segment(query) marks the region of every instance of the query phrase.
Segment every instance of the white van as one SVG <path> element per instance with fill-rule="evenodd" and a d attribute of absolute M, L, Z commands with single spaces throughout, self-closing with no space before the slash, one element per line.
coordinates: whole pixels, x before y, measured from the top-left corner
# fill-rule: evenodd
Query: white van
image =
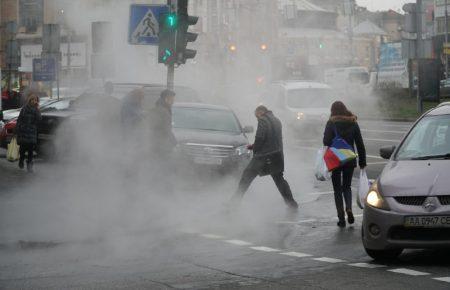
<path fill-rule="evenodd" d="M 292 81 L 283 81 L 272 83 L 267 93 L 262 98 L 261 103 L 267 106 L 274 111 L 276 115 L 280 117 L 283 121 L 289 125 L 299 126 L 308 125 L 314 125 L 323 126 L 329 117 L 331 104 L 336 100 L 331 87 L 326 84 L 313 81 L 308 81 L 294 80 Z"/>
<path fill-rule="evenodd" d="M 337 88 L 344 87 L 351 85 L 365 85 L 369 83 L 370 77 L 368 70 L 364 67 L 345 67 L 343 68 L 337 68 L 325 70 L 324 77 L 325 83 Z"/>

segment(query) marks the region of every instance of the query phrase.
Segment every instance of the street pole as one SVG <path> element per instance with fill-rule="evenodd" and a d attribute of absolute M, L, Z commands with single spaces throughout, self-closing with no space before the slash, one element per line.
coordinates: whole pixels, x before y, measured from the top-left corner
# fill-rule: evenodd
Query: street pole
<path fill-rule="evenodd" d="M 422 29 L 422 0 L 417 0 L 416 7 L 416 13 L 417 35 L 416 53 L 417 63 L 417 68 L 418 72 L 417 75 L 417 110 L 421 115 L 423 111 L 423 105 L 422 98 L 420 90 L 420 85 L 421 83 L 420 78 L 422 61 L 421 60 L 423 48 Z"/>
<path fill-rule="evenodd" d="M 448 6 L 447 0 L 445 0 L 445 42 L 446 46 L 448 42 Z M 448 78 L 448 56 L 445 52 L 444 54 L 445 56 L 445 78 Z M 445 45 L 444 47 L 446 47 Z"/>
<path fill-rule="evenodd" d="M 167 66 L 167 89 L 172 90 L 174 89 L 174 83 L 175 67 L 174 63 L 172 63 Z M 167 0 L 167 3 L 169 7 L 170 12 L 172 13 L 176 13 L 177 5 L 177 0 Z"/>

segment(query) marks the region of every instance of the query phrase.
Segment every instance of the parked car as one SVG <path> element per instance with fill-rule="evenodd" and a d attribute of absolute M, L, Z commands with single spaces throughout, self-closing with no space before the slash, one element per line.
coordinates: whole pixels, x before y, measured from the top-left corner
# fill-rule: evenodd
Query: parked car
<path fill-rule="evenodd" d="M 246 165 L 250 159 L 251 155 L 251 151 L 246 148 L 249 143 L 246 133 L 252 133 L 253 129 L 251 126 L 242 127 L 238 119 L 231 109 L 221 106 L 197 103 L 176 103 L 173 107 L 173 131 L 178 143 L 178 159 L 186 164 L 190 167 L 206 167 L 212 169 L 217 169 L 223 171 L 231 171 Z"/>
<path fill-rule="evenodd" d="M 67 109 L 71 102 L 75 100 L 75 98 L 64 98 L 59 100 L 49 99 L 40 100 L 40 104 L 42 104 L 40 107 L 41 113 L 58 111 Z M 9 119 L 0 130 L 0 147 L 6 148 L 15 132 L 16 124 L 17 119 L 20 112 L 20 110 L 18 110 L 14 117 Z M 10 117 L 14 115 L 11 114 Z"/>
<path fill-rule="evenodd" d="M 401 142 L 398 148 L 394 146 L 380 148 L 380 156 L 386 159 L 390 159 L 380 176 L 371 188 L 366 198 L 364 212 L 362 230 L 362 241 L 368 255 L 375 259 L 383 259 L 394 258 L 401 254 L 402 250 L 408 248 L 450 248 L 450 115 L 450 103 L 442 103 L 437 107 L 427 112 L 419 119 Z"/>

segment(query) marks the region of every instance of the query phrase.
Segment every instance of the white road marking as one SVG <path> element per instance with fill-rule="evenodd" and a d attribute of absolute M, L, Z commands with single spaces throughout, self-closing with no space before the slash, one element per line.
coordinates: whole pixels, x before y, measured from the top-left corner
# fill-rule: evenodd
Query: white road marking
<path fill-rule="evenodd" d="M 307 219 L 307 220 L 291 221 L 283 221 L 275 222 L 278 224 L 299 224 L 304 223 L 315 222 L 318 220 L 316 219 Z"/>
<path fill-rule="evenodd" d="M 339 259 L 324 257 L 320 257 L 322 258 L 313 258 L 313 260 L 324 262 L 331 263 L 338 263 L 347 262 L 347 261 Z"/>
<path fill-rule="evenodd" d="M 301 258 L 306 257 L 310 257 L 313 255 L 297 252 L 284 252 L 279 254 L 293 257 Z"/>
<path fill-rule="evenodd" d="M 374 264 L 364 263 L 351 263 L 353 264 L 348 264 L 348 266 L 363 268 L 375 269 L 376 268 L 387 267 L 383 265 Z"/>
<path fill-rule="evenodd" d="M 384 139 L 368 138 L 364 138 L 365 141 L 372 141 L 387 142 L 400 143 L 401 140 Z"/>
<path fill-rule="evenodd" d="M 361 129 L 362 132 L 366 132 L 381 133 L 389 133 L 400 134 L 404 134 L 408 132 L 406 131 L 398 131 L 382 130 L 365 129 Z"/>
<path fill-rule="evenodd" d="M 396 273 L 408 275 L 413 276 L 421 276 L 430 275 L 430 273 L 422 272 L 408 269 L 404 268 L 397 268 L 399 269 L 394 269 L 388 270 L 388 271 Z"/>
<path fill-rule="evenodd" d="M 256 247 L 250 247 L 250 248 L 258 251 L 269 252 L 280 252 L 280 250 L 278 249 L 271 248 L 269 247 L 260 246 Z"/>
<path fill-rule="evenodd" d="M 370 162 L 366 164 L 368 165 L 375 165 L 386 164 L 389 162 L 385 162 L 381 161 L 382 162 Z"/>
<path fill-rule="evenodd" d="M 201 236 L 209 239 L 223 239 L 224 237 L 219 235 L 211 234 L 201 234 Z"/>
<path fill-rule="evenodd" d="M 236 245 L 243 246 L 249 246 L 253 244 L 245 241 L 239 240 L 226 240 L 225 242 Z"/>
<path fill-rule="evenodd" d="M 445 282 L 450 283 L 450 277 L 441 277 L 437 278 L 432 278 L 435 280 Z"/>
<path fill-rule="evenodd" d="M 382 157 L 374 155 L 367 155 L 365 156 L 369 158 L 380 159 L 384 159 Z"/>
<path fill-rule="evenodd" d="M 324 195 L 334 193 L 334 191 L 325 191 L 323 192 L 317 192 L 305 193 L 308 195 Z"/>

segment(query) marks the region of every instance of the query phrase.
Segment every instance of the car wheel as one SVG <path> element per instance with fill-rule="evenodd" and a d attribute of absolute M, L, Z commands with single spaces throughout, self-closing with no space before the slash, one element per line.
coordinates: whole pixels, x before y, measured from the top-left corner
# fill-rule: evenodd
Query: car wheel
<path fill-rule="evenodd" d="M 399 249 L 379 250 L 374 250 L 365 248 L 366 253 L 372 258 L 375 260 L 384 261 L 397 259 L 396 258 L 402 253 L 403 249 Z"/>

